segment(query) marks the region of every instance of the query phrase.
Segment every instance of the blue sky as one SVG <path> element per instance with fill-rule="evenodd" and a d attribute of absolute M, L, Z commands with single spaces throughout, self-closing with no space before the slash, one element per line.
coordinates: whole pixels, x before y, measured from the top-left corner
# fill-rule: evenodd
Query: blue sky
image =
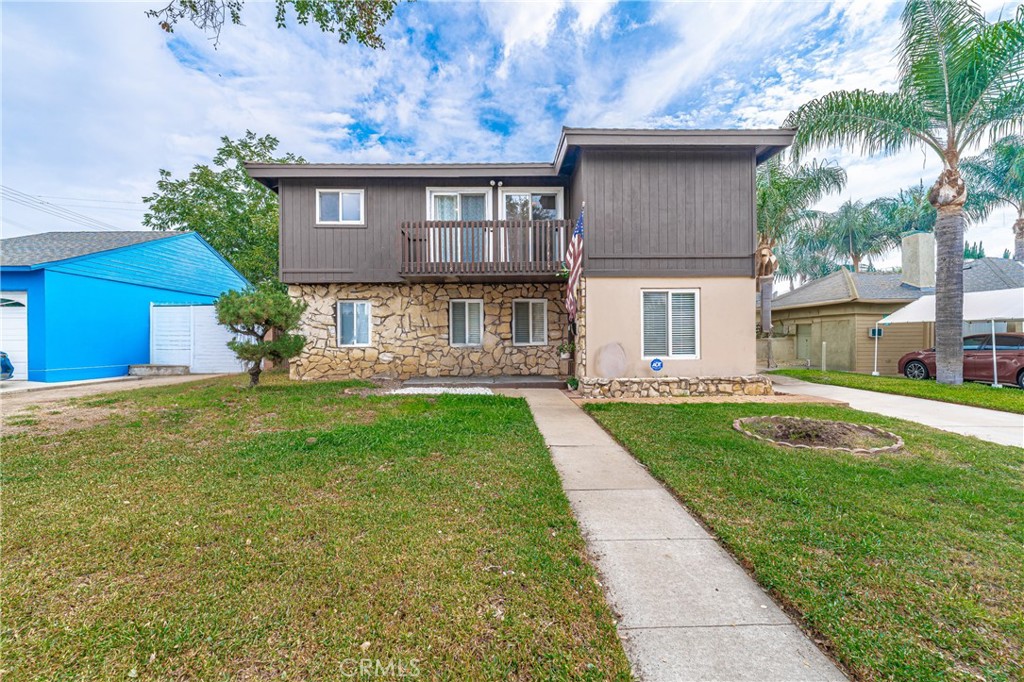
<path fill-rule="evenodd" d="M 272 3 L 248 0 L 243 26 L 225 28 L 219 48 L 189 26 L 168 37 L 144 13 L 147 3 L 2 3 L 2 184 L 120 228 L 138 229 L 143 212 L 141 197 L 153 190 L 160 167 L 179 174 L 211 157 L 221 135 L 239 136 L 247 129 L 280 137 L 282 148 L 315 161 L 550 161 L 561 126 L 648 127 L 773 127 L 799 104 L 836 88 L 893 88 L 896 69 L 891 57 L 901 4 L 883 1 L 618 3 L 610 2 L 419 2 L 401 6 L 385 32 L 386 51 L 341 44 L 308 27 L 274 28 Z M 938 163 L 918 150 L 887 159 L 869 159 L 836 150 L 821 150 L 819 156 L 837 159 L 851 174 L 847 191 L 822 203 L 828 209 L 848 198 L 872 199 L 937 176 Z M 3 201 L 2 236 L 76 227 L 73 222 Z M 985 224 L 971 228 L 967 238 L 983 240 L 989 255 L 999 255 L 1012 241 L 1010 211 L 1000 211 Z M 988 0 L 981 5 L 993 17 L 1017 4 Z"/>

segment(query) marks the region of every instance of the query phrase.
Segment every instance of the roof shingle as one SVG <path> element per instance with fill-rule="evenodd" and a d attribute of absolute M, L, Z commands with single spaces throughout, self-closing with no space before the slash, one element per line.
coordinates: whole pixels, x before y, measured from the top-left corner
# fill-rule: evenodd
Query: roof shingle
<path fill-rule="evenodd" d="M 918 288 L 903 284 L 901 273 L 874 273 L 870 272 L 854 273 L 844 269 L 810 282 L 792 291 L 778 296 L 773 302 L 773 309 L 780 310 L 791 308 L 854 301 L 913 301 L 923 295 L 934 293 L 934 288 Z M 1024 287 L 1024 262 L 1003 258 L 983 258 L 964 262 L 964 292 L 989 291 Z"/>
<path fill-rule="evenodd" d="M 69 259 L 170 237 L 181 235 L 183 232 L 129 231 L 107 232 L 85 231 L 73 231 L 69 232 L 52 232 L 0 239 L 0 266 L 32 266 Z"/>

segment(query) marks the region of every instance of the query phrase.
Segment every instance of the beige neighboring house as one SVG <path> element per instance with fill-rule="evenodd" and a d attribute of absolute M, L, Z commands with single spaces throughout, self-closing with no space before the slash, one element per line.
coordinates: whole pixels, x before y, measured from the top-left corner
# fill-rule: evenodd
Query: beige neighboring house
<path fill-rule="evenodd" d="M 295 379 L 354 377 L 492 377 L 510 375 L 558 377 L 574 372 L 585 395 L 609 395 L 768 392 L 771 386 L 756 374 L 754 316 L 748 305 L 754 291 L 756 231 L 755 167 L 790 144 L 794 133 L 788 130 L 641 130 L 563 129 L 552 163 L 383 164 L 247 164 L 248 174 L 280 195 L 280 277 L 293 297 L 309 304 L 300 329 L 310 340 L 290 371 Z M 570 340 L 562 272 L 567 243 L 585 201 L 584 257 L 574 363 L 562 358 L 558 347 Z"/>
<path fill-rule="evenodd" d="M 812 367 L 820 367 L 824 348 L 827 369 L 871 373 L 874 367 L 875 340 L 870 333 L 880 319 L 922 296 L 934 293 L 935 277 L 935 240 L 931 233 L 916 232 L 904 236 L 902 244 L 902 273 L 853 272 L 843 269 L 774 298 L 772 319 L 776 334 L 786 336 L 773 346 L 777 361 L 784 365 L 809 361 Z M 882 374 L 898 374 L 898 359 L 907 352 L 932 347 L 934 343 L 934 325 L 930 323 L 883 325 L 878 343 L 878 371 Z M 964 262 L 964 292 L 988 291 L 1024 287 L 1024 262 L 1001 258 L 983 258 Z M 1020 331 L 1021 322 L 999 322 L 996 331 Z M 990 330 L 988 326 L 965 323 L 964 334 Z"/>

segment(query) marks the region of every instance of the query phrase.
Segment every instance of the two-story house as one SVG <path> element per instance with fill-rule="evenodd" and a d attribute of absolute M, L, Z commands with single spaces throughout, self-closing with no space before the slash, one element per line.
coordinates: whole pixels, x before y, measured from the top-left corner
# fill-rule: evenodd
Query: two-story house
<path fill-rule="evenodd" d="M 304 352 L 292 365 L 293 378 L 536 375 L 562 376 L 570 370 L 557 348 L 569 339 L 562 271 L 568 237 L 585 201 L 584 253 L 574 368 L 584 395 L 768 392 L 771 386 L 755 373 L 754 311 L 755 187 L 755 166 L 788 146 L 794 133 L 783 130 L 635 130 L 563 129 L 553 163 L 419 164 L 246 164 L 250 175 L 280 195 L 280 277 L 294 297 L 309 304 L 300 330 L 309 338 Z"/>

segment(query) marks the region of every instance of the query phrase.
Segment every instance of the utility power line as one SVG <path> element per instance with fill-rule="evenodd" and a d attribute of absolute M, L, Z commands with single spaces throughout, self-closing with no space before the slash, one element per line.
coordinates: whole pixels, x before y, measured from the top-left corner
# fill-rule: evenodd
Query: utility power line
<path fill-rule="evenodd" d="M 0 185 L 0 195 L 3 199 L 71 222 L 102 231 L 124 231 L 123 229 L 114 225 L 43 200 L 34 196 L 6 186 Z"/>

